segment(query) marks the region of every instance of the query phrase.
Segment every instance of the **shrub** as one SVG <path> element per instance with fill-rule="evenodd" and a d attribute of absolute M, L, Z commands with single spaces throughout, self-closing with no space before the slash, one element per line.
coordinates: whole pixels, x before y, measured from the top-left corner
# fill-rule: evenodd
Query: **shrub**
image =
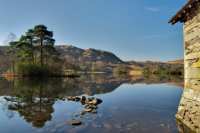
<path fill-rule="evenodd" d="M 122 65 L 118 65 L 115 69 L 114 67 L 113 73 L 116 75 L 127 75 L 129 71 L 130 70 L 126 67 L 128 66 Z"/>
<path fill-rule="evenodd" d="M 29 76 L 34 77 L 38 76 L 36 77 L 43 76 L 41 77 L 50 76 L 56 76 L 58 73 L 59 72 L 55 70 L 57 69 L 52 69 L 45 65 L 43 66 L 41 66 L 37 64 L 20 63 L 19 63 L 17 65 L 17 74 L 18 74 L 24 77 Z"/>

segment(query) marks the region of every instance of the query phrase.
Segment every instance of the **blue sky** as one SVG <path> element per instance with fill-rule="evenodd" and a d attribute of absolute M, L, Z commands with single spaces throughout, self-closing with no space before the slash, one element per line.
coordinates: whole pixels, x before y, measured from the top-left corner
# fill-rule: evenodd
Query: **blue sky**
<path fill-rule="evenodd" d="M 19 36 L 28 29 L 38 24 L 44 24 L 49 27 L 49 29 L 54 31 L 56 42 L 56 44 L 63 44 L 74 45 L 81 48 L 93 48 L 105 50 L 113 52 L 118 56 L 124 60 L 159 60 L 164 61 L 183 58 L 183 47 L 182 24 L 171 26 L 167 21 L 185 4 L 187 0 L 112 0 L 0 0 L 0 43 L 3 44 L 10 32 Z"/>

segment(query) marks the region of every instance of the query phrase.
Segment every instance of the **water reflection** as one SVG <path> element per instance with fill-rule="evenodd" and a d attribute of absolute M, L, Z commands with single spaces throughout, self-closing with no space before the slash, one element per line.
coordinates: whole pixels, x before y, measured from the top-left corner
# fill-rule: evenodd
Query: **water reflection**
<path fill-rule="evenodd" d="M 47 130 L 42 130 L 42 132 L 49 131 L 49 129 L 54 130 L 51 132 L 56 132 L 50 123 L 55 122 L 59 125 L 59 122 L 55 121 L 63 121 L 65 118 L 67 122 L 68 121 L 80 119 L 84 124 L 82 127 L 84 126 L 87 130 L 84 131 L 89 131 L 93 132 L 93 130 L 89 130 L 94 128 L 104 128 L 97 123 L 94 127 L 94 123 L 109 122 L 110 116 L 115 116 L 111 123 L 116 125 L 116 132 L 118 127 L 123 128 L 123 125 L 133 125 L 133 129 L 136 126 L 132 123 L 129 115 L 134 115 L 136 120 L 137 116 L 137 113 L 141 114 L 143 112 L 132 112 L 133 108 L 130 107 L 131 103 L 135 105 L 135 107 L 140 104 L 148 104 L 143 101 L 145 103 L 135 103 L 132 98 L 129 104 L 127 101 L 123 103 L 119 100 L 121 96 L 114 98 L 110 97 L 110 99 L 104 97 L 105 95 L 113 92 L 123 84 L 127 83 L 131 85 L 138 83 L 143 84 L 157 84 L 166 83 L 181 87 L 183 87 L 183 83 L 181 78 L 167 77 L 158 77 L 154 76 L 148 77 L 114 77 L 111 75 L 87 75 L 79 78 L 73 79 L 62 78 L 44 79 L 15 79 L 10 81 L 3 79 L 0 80 L 0 104 L 2 108 L 7 110 L 7 112 L 17 112 L 20 118 L 23 118 L 27 123 L 31 124 L 33 128 L 39 128 L 43 129 L 48 128 Z M 89 114 L 87 112 L 85 116 L 80 114 L 85 110 L 86 112 L 95 106 L 85 107 L 89 105 L 87 104 L 85 105 L 80 102 L 74 102 L 66 98 L 73 97 L 79 97 L 79 101 L 84 97 L 82 96 L 86 96 L 86 99 L 93 97 L 93 99 L 99 99 L 105 102 L 104 106 L 100 105 L 95 107 L 100 109 L 100 113 L 98 115 L 98 110 L 95 110 L 95 113 Z M 119 112 L 119 107 L 114 106 L 110 107 L 115 104 L 115 100 L 120 106 L 123 105 L 125 106 L 121 107 L 128 110 L 126 112 L 128 116 L 124 115 L 124 111 Z M 54 117 L 57 114 L 61 115 L 61 113 L 57 113 L 58 110 L 63 111 L 64 106 L 68 107 L 68 112 L 62 112 L 62 115 L 59 119 Z M 71 128 L 66 126 L 67 124 L 62 122 L 61 127 L 67 127 L 62 130 L 68 130 Z M 35 130 L 29 129 L 26 125 L 24 130 L 29 132 Z M 94 120 L 94 122 L 92 127 L 86 123 Z M 109 107 L 112 108 L 109 113 L 104 111 Z M 109 128 L 112 126 L 105 123 L 102 125 Z M 125 100 L 131 98 L 129 94 L 126 98 L 122 96 Z M 119 124 L 120 120 L 124 117 L 122 125 Z M 147 118 L 150 111 L 145 112 L 146 116 Z M 126 130 L 134 130 L 130 128 L 132 127 L 126 127 Z M 123 91 L 128 93 L 132 91 L 125 90 Z M 117 111 L 116 113 L 121 115 L 115 115 L 115 111 Z M 107 114 L 102 117 L 102 113 Z M 126 124 L 126 121 L 130 123 L 131 124 Z M 74 131 L 73 127 L 70 131 Z M 0 129 L 0 131 L 4 131 L 4 129 Z M 12 114 L 7 116 L 12 117 Z M 81 132 L 85 129 L 80 129 Z M 138 129 L 134 129 L 137 131 L 140 131 Z M 161 128 L 163 125 L 161 123 Z M 147 109 L 151 109 L 151 107 Z M 165 115 L 163 119 L 166 117 Z"/>
<path fill-rule="evenodd" d="M 53 107 L 52 107 L 56 99 L 64 90 L 58 83 L 62 81 L 60 79 L 50 80 L 50 81 L 46 79 L 45 80 L 39 79 L 30 79 L 32 80 L 24 79 L 20 79 L 18 80 L 14 80 L 10 83 L 12 87 L 9 89 L 12 89 L 8 93 L 9 96 L 4 96 L 4 101 L 5 99 L 8 104 L 8 109 L 13 111 L 17 111 L 20 115 L 22 117 L 29 123 L 31 123 L 35 127 L 42 127 L 44 126 L 46 121 L 50 121 L 52 117 L 51 115 L 54 111 Z"/>

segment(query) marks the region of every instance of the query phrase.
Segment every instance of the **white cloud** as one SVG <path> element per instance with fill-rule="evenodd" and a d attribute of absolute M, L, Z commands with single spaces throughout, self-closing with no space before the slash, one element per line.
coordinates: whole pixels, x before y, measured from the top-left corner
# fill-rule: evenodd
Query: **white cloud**
<path fill-rule="evenodd" d="M 3 44 L 7 45 L 8 44 L 10 43 L 8 42 L 14 41 L 18 38 L 17 37 L 14 33 L 10 32 L 5 38 L 3 42 Z"/>
<path fill-rule="evenodd" d="M 153 7 L 146 7 L 144 8 L 146 11 L 155 12 L 159 12 L 161 10 L 159 8 Z"/>

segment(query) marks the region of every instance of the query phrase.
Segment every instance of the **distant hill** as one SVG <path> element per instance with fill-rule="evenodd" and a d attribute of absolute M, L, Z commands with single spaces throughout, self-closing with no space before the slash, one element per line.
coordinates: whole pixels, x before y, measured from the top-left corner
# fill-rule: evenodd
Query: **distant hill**
<path fill-rule="evenodd" d="M 166 68 L 166 69 L 171 68 L 169 69 L 175 68 L 179 69 L 179 68 L 183 69 L 183 60 L 178 60 L 166 62 L 162 62 L 146 61 L 143 62 L 139 61 L 126 61 L 128 62 L 123 61 L 113 53 L 106 51 L 94 49 L 82 49 L 74 46 L 68 45 L 57 45 L 55 47 L 58 52 L 60 57 L 63 61 L 64 70 L 65 69 L 72 68 L 76 68 L 80 70 L 80 69 L 86 71 L 95 71 L 108 72 L 112 72 L 113 68 L 117 68 L 119 65 L 123 65 L 123 69 L 124 68 L 128 70 L 137 70 L 141 71 L 145 68 L 147 67 L 152 69 L 152 70 L 159 67 Z M 8 54 L 7 55 L 8 47 L 4 46 L 0 46 L 0 73 L 4 72 L 8 69 L 11 64 L 11 61 Z"/>
<path fill-rule="evenodd" d="M 166 63 L 173 64 L 184 64 L 184 60 L 182 59 L 179 60 L 169 61 Z"/>
<path fill-rule="evenodd" d="M 142 62 L 132 61 L 127 62 L 132 69 L 130 71 L 131 75 L 136 75 L 138 73 L 142 74 L 141 73 L 145 74 L 149 75 L 147 74 L 151 74 L 168 75 L 166 74 L 175 75 L 179 75 L 183 76 L 184 74 L 184 65 L 183 60 L 176 60 L 174 61 L 163 62 L 153 61 L 146 61 Z"/>
<path fill-rule="evenodd" d="M 80 63 L 87 62 L 101 62 L 108 63 L 119 64 L 124 62 L 118 57 L 114 54 L 110 52 L 106 51 L 99 50 L 93 49 L 84 49 L 78 48 L 74 46 L 68 45 L 59 45 L 61 46 L 56 46 L 57 51 L 59 52 L 61 57 L 66 60 L 69 61 L 73 62 L 75 61 Z"/>
<path fill-rule="evenodd" d="M 97 71 L 111 72 L 113 67 L 120 64 L 125 64 L 121 59 L 114 54 L 110 52 L 101 50 L 93 49 L 84 49 L 78 48 L 74 46 L 68 45 L 57 45 L 55 47 L 58 52 L 60 57 L 63 61 L 64 67 L 67 68 L 76 68 L 81 69 L 87 71 L 91 71 L 91 69 L 95 69 Z M 9 47 L 4 46 L 0 46 L 0 73 L 1 73 L 7 70 L 11 64 L 11 62 L 9 59 L 9 55 L 7 54 L 8 48 Z"/>
<path fill-rule="evenodd" d="M 135 65 L 136 66 L 143 67 L 147 65 L 163 65 L 165 64 L 168 65 L 166 64 L 170 65 L 168 64 L 174 65 L 172 64 L 176 65 L 175 64 L 179 65 L 183 65 L 184 64 L 184 60 L 182 59 L 178 59 L 180 60 L 175 60 L 163 62 L 159 61 L 127 61 L 126 63 L 130 65 Z"/>

